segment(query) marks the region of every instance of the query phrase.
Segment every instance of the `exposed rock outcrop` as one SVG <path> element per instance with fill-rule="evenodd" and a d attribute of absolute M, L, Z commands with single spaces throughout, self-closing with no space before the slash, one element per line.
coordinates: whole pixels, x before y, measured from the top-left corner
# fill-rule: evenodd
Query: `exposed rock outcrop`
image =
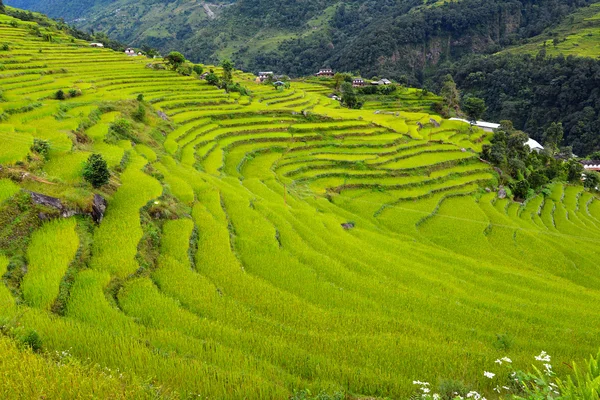
<path fill-rule="evenodd" d="M 95 193 L 92 205 L 92 212 L 91 214 L 94 221 L 99 224 L 103 220 L 105 212 L 106 212 L 107 204 L 106 200 L 101 196 Z"/>

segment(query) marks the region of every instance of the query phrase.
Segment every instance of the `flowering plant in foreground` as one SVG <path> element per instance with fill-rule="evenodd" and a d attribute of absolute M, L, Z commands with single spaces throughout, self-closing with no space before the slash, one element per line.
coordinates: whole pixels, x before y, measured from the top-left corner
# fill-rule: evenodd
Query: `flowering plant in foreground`
<path fill-rule="evenodd" d="M 512 360 L 506 356 L 495 361 L 496 367 L 495 372 L 489 371 L 483 371 L 483 376 L 489 379 L 496 385 L 493 389 L 494 397 L 518 400 L 543 400 L 573 399 L 596 400 L 600 399 L 600 353 L 596 358 L 592 357 L 587 361 L 583 369 L 579 368 L 574 362 L 571 367 L 574 373 L 563 380 L 557 377 L 553 370 L 550 356 L 543 350 L 539 355 L 534 357 L 537 363 L 532 366 L 534 372 L 515 371 L 512 366 Z M 477 400 L 487 400 L 484 396 L 475 390 L 463 393 L 455 392 L 450 395 L 435 393 L 431 388 L 429 382 L 412 381 L 418 388 L 412 399 L 435 400 L 447 399 L 460 400 L 470 399 Z M 505 371 L 498 371 L 498 367 L 502 367 Z M 503 382 L 501 376 L 505 377 Z"/>

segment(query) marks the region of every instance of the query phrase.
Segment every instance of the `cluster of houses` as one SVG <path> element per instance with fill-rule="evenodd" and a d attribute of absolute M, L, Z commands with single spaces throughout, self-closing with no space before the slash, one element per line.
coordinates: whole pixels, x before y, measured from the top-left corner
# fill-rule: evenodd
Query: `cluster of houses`
<path fill-rule="evenodd" d="M 133 49 L 132 48 L 128 48 L 123 52 L 128 56 L 141 56 L 144 54 L 141 52 L 137 52 Z M 104 47 L 103 43 L 95 42 L 91 43 L 90 42 L 90 47 L 97 48 L 104 48 Z"/>
<path fill-rule="evenodd" d="M 131 48 L 127 48 L 124 53 L 128 56 L 141 56 L 144 54 L 141 52 L 137 52 L 133 49 Z"/>
<path fill-rule="evenodd" d="M 391 85 L 392 83 L 389 79 L 382 79 L 375 81 L 368 82 L 361 78 L 355 78 L 352 83 L 353 87 L 363 87 L 368 84 L 375 85 Z M 335 74 L 332 69 L 327 68 L 325 69 L 321 69 L 314 75 L 318 77 L 333 78 Z"/>
<path fill-rule="evenodd" d="M 593 171 L 600 172 L 600 161 L 592 160 L 583 160 L 579 162 L 584 166 L 585 171 Z"/>
<path fill-rule="evenodd" d="M 282 81 L 283 77 L 283 76 L 279 75 L 275 75 L 274 72 L 270 71 L 263 71 L 258 73 L 258 76 L 256 80 L 257 83 L 263 83 L 270 80 L 275 86 L 285 86 L 285 82 Z"/>

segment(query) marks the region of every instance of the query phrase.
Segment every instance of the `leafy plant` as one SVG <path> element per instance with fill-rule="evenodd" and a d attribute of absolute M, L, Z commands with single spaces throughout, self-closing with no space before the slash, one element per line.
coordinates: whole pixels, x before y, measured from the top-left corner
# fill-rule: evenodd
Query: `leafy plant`
<path fill-rule="evenodd" d="M 90 183 L 93 187 L 97 188 L 103 186 L 109 182 L 110 174 L 107 164 L 102 155 L 98 154 L 93 154 L 89 156 L 89 157 L 84 167 L 83 172 L 83 176 L 86 181 Z"/>

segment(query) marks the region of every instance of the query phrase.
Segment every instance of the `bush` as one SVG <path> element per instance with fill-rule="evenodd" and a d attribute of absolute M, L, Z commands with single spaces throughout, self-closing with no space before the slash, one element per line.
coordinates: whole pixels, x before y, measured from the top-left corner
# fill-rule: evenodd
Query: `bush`
<path fill-rule="evenodd" d="M 110 174 L 108 167 L 106 162 L 100 154 L 91 154 L 86 163 L 84 168 L 83 175 L 84 179 L 91 184 L 95 188 L 101 187 L 109 182 Z"/>
<path fill-rule="evenodd" d="M 189 65 L 187 64 L 183 64 L 178 67 L 176 71 L 181 75 L 186 76 L 191 76 L 193 72 L 193 68 Z"/>
<path fill-rule="evenodd" d="M 211 70 L 211 72 L 206 76 L 206 80 L 208 84 L 218 86 L 220 81 L 219 77 Z"/>
<path fill-rule="evenodd" d="M 41 351 L 42 347 L 42 342 L 40 337 L 37 332 L 32 330 L 27 333 L 22 339 L 23 343 L 34 351 L 37 352 Z"/>
<path fill-rule="evenodd" d="M 127 140 L 133 141 L 137 143 L 139 141 L 137 137 L 133 134 L 133 128 L 131 124 L 127 119 L 122 118 L 117 120 L 110 124 L 109 128 L 109 132 L 107 138 L 108 141 Z"/>
<path fill-rule="evenodd" d="M 30 150 L 38 154 L 47 160 L 49 156 L 50 145 L 48 141 L 36 138 Z"/>
<path fill-rule="evenodd" d="M 5 42 L 2 46 L 2 50 L 5 51 L 9 51 L 10 49 L 9 45 L 6 43 Z"/>
<path fill-rule="evenodd" d="M 56 92 L 55 97 L 58 100 L 65 100 L 65 94 L 63 90 L 61 89 Z"/>
<path fill-rule="evenodd" d="M 202 75 L 204 70 L 202 66 L 197 64 L 193 66 L 193 71 L 198 75 Z"/>
<path fill-rule="evenodd" d="M 69 90 L 69 97 L 72 98 L 78 97 L 82 95 L 82 91 L 80 89 L 74 88 Z"/>
<path fill-rule="evenodd" d="M 143 122 L 145 122 L 146 118 L 146 109 L 142 103 L 141 102 L 138 106 L 138 109 L 134 112 L 133 117 L 136 121 Z"/>
<path fill-rule="evenodd" d="M 594 190 L 598 188 L 600 184 L 600 174 L 596 172 L 592 171 L 590 171 L 585 173 L 584 187 L 591 190 Z"/>
<path fill-rule="evenodd" d="M 144 95 L 140 93 L 139 95 L 138 93 L 137 100 L 139 102 L 143 102 L 144 100 Z"/>

